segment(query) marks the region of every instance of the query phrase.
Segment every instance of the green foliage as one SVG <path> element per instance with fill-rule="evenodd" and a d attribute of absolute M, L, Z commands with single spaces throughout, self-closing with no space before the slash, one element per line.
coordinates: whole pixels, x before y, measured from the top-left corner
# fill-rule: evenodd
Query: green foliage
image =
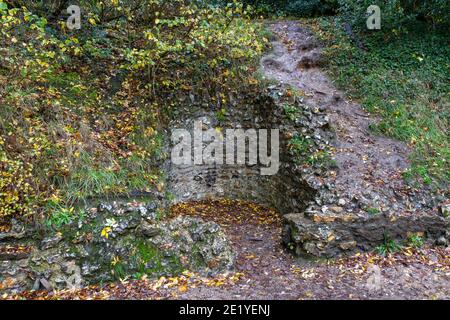
<path fill-rule="evenodd" d="M 286 13 L 293 16 L 304 17 L 308 17 L 325 14 L 332 13 L 336 10 L 337 1 L 333 0 L 297 0 L 295 1 L 289 1 L 286 7 Z"/>
<path fill-rule="evenodd" d="M 76 209 L 73 207 L 69 207 L 57 196 L 55 195 L 46 201 L 45 205 L 45 209 L 48 213 L 48 214 L 45 220 L 45 224 L 48 228 L 52 228 L 55 230 L 60 230 L 63 226 L 68 225 L 76 221 L 81 222 L 85 221 L 86 216 L 86 212 L 82 209 Z"/>
<path fill-rule="evenodd" d="M 283 106 L 284 112 L 290 121 L 294 121 L 298 118 L 299 114 L 299 111 L 295 105 L 287 104 L 286 104 Z"/>
<path fill-rule="evenodd" d="M 20 217 L 25 217 L 30 216 L 38 203 L 39 191 L 35 189 L 32 173 L 32 167 L 26 165 L 20 161 L 10 159 L 2 149 L 3 140 L 1 136 L 0 138 L 0 222 L 6 221 L 13 216 Z"/>
<path fill-rule="evenodd" d="M 404 13 L 400 5 L 398 0 L 380 0 L 376 1 L 366 0 L 338 0 L 339 4 L 339 9 L 338 9 L 342 23 L 347 23 L 352 26 L 355 30 L 362 31 L 367 29 L 366 23 L 368 15 L 367 12 L 367 8 L 371 5 L 375 5 L 379 6 L 381 10 L 382 28 L 391 28 L 395 25 L 400 25 L 405 17 Z"/>
<path fill-rule="evenodd" d="M 69 31 L 60 14 L 69 6 L 67 1 L 0 1 L 0 81 L 6 85 L 0 87 L 0 138 L 1 143 L 0 218 L 9 219 L 13 216 L 27 216 L 35 212 L 52 211 L 44 204 L 55 198 L 61 206 L 70 208 L 73 202 L 92 197 L 162 188 L 157 164 L 166 158 L 162 148 L 164 126 L 170 119 L 173 110 L 193 95 L 208 103 L 224 108 L 229 101 L 224 92 L 245 90 L 253 85 L 246 80 L 251 66 L 267 45 L 267 39 L 261 36 L 263 27 L 249 20 L 249 15 L 238 2 L 226 8 L 200 7 L 189 1 L 130 0 L 78 1 L 83 10 L 82 29 Z M 64 211 L 52 218 L 63 223 L 67 217 Z"/>
<path fill-rule="evenodd" d="M 367 8 L 371 5 L 376 5 L 380 7 L 381 11 L 382 30 L 390 30 L 394 29 L 398 31 L 404 28 L 406 23 L 419 19 L 427 21 L 432 25 L 443 25 L 448 24 L 449 18 L 449 12 L 448 1 L 442 0 L 423 1 L 413 0 L 338 0 L 339 6 L 338 12 L 340 13 L 342 21 L 348 23 L 356 29 L 361 31 L 366 30 Z"/>
<path fill-rule="evenodd" d="M 297 134 L 289 140 L 288 148 L 296 163 L 308 166 L 315 166 L 325 170 L 335 166 L 335 164 L 330 155 L 329 150 L 325 149 L 318 148 L 310 137 L 306 137 L 299 134 Z"/>
<path fill-rule="evenodd" d="M 376 215 L 380 213 L 380 210 L 378 208 L 370 207 L 366 209 L 366 212 L 370 215 Z"/>
<path fill-rule="evenodd" d="M 414 248 L 419 248 L 423 247 L 424 243 L 424 239 L 422 236 L 415 234 L 408 237 L 407 244 L 408 245 Z"/>
<path fill-rule="evenodd" d="M 301 17 L 309 17 L 321 15 L 339 13 L 342 18 L 343 22 L 349 23 L 355 29 L 366 30 L 367 8 L 371 5 L 379 5 L 382 15 L 382 25 L 389 30 L 393 28 L 401 28 L 404 22 L 418 19 L 426 21 L 432 25 L 448 25 L 449 17 L 449 8 L 448 1 L 444 0 L 421 1 L 419 0 L 243 0 L 242 3 L 255 8 L 254 12 L 258 15 L 269 16 L 276 16 L 285 15 Z M 198 2 L 203 4 L 218 5 L 224 5 L 234 2 L 225 0 L 203 0 Z"/>
<path fill-rule="evenodd" d="M 388 253 L 393 253 L 398 251 L 401 250 L 401 245 L 399 244 L 394 240 L 390 239 L 390 237 L 389 236 L 385 234 L 384 237 L 383 244 L 375 248 L 375 252 L 380 255 L 385 255 Z"/>
<path fill-rule="evenodd" d="M 289 144 L 289 148 L 294 155 L 298 157 L 299 161 L 301 159 L 305 159 L 310 153 L 313 146 L 311 140 L 304 137 L 300 135 L 296 135 L 290 140 Z"/>
<path fill-rule="evenodd" d="M 69 224 L 75 221 L 83 221 L 85 218 L 85 214 L 84 210 L 76 210 L 72 207 L 68 208 L 61 205 L 54 204 L 50 202 L 47 204 L 47 208 L 50 213 L 45 222 L 47 227 L 53 228 L 53 229 L 57 230 L 64 226 Z"/>
<path fill-rule="evenodd" d="M 116 280 L 123 280 L 127 278 L 127 268 L 125 264 L 120 261 L 114 261 L 114 259 L 112 263 L 112 268 L 111 272 Z"/>
<path fill-rule="evenodd" d="M 219 122 L 223 122 L 226 121 L 227 118 L 226 113 L 226 109 L 223 108 L 219 110 L 215 113 L 217 119 Z"/>
<path fill-rule="evenodd" d="M 293 0 L 295 1 L 287 0 L 243 0 L 242 2 L 244 5 L 252 7 L 255 15 L 261 16 L 278 16 L 287 15 L 301 17 L 309 17 L 322 14 L 328 14 L 335 11 L 337 4 L 337 0 Z M 203 1 L 203 3 L 225 5 L 233 1 L 219 0 Z"/>
<path fill-rule="evenodd" d="M 388 30 L 363 38 L 367 51 L 358 49 L 341 30 L 339 20 L 321 19 L 319 27 L 322 31 L 322 39 L 329 44 L 325 54 L 328 59 L 331 72 L 338 85 L 348 90 L 352 98 L 359 100 L 369 112 L 381 115 L 382 121 L 371 126 L 375 132 L 387 135 L 406 142 L 412 149 L 411 158 L 412 164 L 404 176 L 410 180 L 418 180 L 425 184 L 445 185 L 450 177 L 449 162 L 450 156 L 448 136 L 448 58 L 450 50 L 447 44 L 448 32 L 439 30 L 430 31 L 425 22 L 416 22 L 401 33 L 397 30 Z"/>

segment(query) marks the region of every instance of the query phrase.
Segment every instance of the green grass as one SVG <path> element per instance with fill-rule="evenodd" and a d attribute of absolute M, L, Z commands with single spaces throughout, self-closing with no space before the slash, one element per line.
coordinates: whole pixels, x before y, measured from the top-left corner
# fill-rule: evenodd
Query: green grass
<path fill-rule="evenodd" d="M 50 213 L 44 222 L 46 226 L 53 229 L 58 230 L 65 225 L 67 225 L 77 220 L 82 222 L 86 217 L 86 212 L 83 210 L 77 210 L 72 207 L 68 208 L 63 205 L 50 202 L 47 205 L 46 210 Z"/>
<path fill-rule="evenodd" d="M 375 252 L 380 255 L 384 256 L 388 253 L 393 253 L 401 250 L 402 246 L 396 241 L 392 239 L 387 235 L 385 233 L 384 238 L 384 239 L 382 244 L 375 248 Z"/>
<path fill-rule="evenodd" d="M 61 182 L 62 186 L 62 191 L 69 203 L 99 196 L 112 196 L 125 193 L 129 191 L 144 190 L 148 189 L 152 184 L 152 179 L 156 180 L 158 176 L 146 173 L 146 167 L 142 160 L 136 157 L 131 157 L 122 164 L 119 169 L 115 169 L 112 165 L 109 166 L 105 165 L 99 166 L 93 162 L 87 153 L 80 154 L 80 163 L 75 166 L 70 177 L 65 181 Z"/>
<path fill-rule="evenodd" d="M 404 176 L 409 180 L 437 186 L 446 185 L 450 177 L 449 162 L 450 157 L 448 129 L 449 113 L 449 77 L 448 73 L 450 50 L 448 46 L 448 32 L 429 30 L 418 22 L 407 28 L 408 32 L 397 34 L 388 30 L 360 36 L 367 48 L 367 52 L 356 48 L 341 30 L 337 19 L 323 18 L 319 22 L 322 38 L 328 46 L 325 52 L 328 59 L 330 72 L 338 86 L 347 90 L 351 98 L 361 102 L 367 111 L 381 116 L 382 121 L 372 126 L 374 132 L 392 137 L 405 142 L 412 147 L 411 166 Z"/>
<path fill-rule="evenodd" d="M 410 235 L 412 236 L 408 237 L 407 242 L 408 245 L 414 248 L 421 249 L 419 248 L 423 247 L 425 241 L 423 237 L 419 235 Z"/>

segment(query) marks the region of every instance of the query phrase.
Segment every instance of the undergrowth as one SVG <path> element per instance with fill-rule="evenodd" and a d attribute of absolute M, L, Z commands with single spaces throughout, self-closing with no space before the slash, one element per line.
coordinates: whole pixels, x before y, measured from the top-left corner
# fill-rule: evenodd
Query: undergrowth
<path fill-rule="evenodd" d="M 13 218 L 47 217 L 56 224 L 64 224 L 76 203 L 91 198 L 141 191 L 163 190 L 164 182 L 158 165 L 167 157 L 162 148 L 166 129 L 174 110 L 187 104 L 190 97 L 222 110 L 230 103 L 229 94 L 239 98 L 240 91 L 257 89 L 257 84 L 249 84 L 248 75 L 254 71 L 253 65 L 267 45 L 262 26 L 250 20 L 249 15 L 238 2 L 222 8 L 198 7 L 190 1 L 180 0 L 80 1 L 83 13 L 81 30 L 69 30 L 54 6 L 55 2 L 13 1 L 0 1 L 0 223 L 7 223 Z"/>

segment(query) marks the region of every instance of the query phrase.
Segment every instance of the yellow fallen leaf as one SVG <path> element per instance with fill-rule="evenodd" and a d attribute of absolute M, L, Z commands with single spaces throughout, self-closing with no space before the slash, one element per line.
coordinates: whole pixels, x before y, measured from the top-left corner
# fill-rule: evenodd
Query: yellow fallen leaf
<path fill-rule="evenodd" d="M 188 290 L 188 286 L 185 284 L 178 287 L 179 292 L 183 293 L 187 291 Z"/>
<path fill-rule="evenodd" d="M 109 238 L 109 234 L 112 230 L 111 227 L 106 227 L 104 228 L 103 228 L 101 232 L 101 236 L 107 239 Z"/>

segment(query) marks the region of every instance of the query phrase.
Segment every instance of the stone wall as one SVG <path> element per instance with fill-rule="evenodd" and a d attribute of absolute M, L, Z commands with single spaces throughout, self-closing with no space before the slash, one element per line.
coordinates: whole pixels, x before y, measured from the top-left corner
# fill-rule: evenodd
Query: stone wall
<path fill-rule="evenodd" d="M 185 129 L 193 133 L 194 121 L 202 121 L 204 130 L 219 128 L 223 133 L 227 129 L 280 129 L 280 169 L 276 175 L 268 176 L 261 175 L 261 165 L 174 165 L 169 158 L 165 166 L 168 177 L 168 189 L 174 196 L 176 202 L 209 198 L 223 197 L 250 200 L 272 206 L 283 213 L 297 212 L 305 210 L 308 204 L 315 197 L 316 187 L 305 177 L 323 169 L 319 168 L 312 168 L 306 175 L 301 172 L 302 163 L 298 162 L 289 150 L 290 139 L 296 134 L 303 136 L 308 136 L 314 145 L 321 146 L 332 136 L 332 132 L 328 130 L 328 118 L 317 109 L 315 116 L 307 106 L 302 105 L 300 101 L 291 101 L 292 107 L 298 111 L 298 119 L 289 121 L 283 108 L 286 91 L 276 86 L 270 88 L 259 97 L 248 104 L 240 106 L 234 106 L 233 111 L 227 112 L 219 122 L 216 111 L 198 107 L 196 111 L 194 107 L 184 113 L 184 117 L 175 121 L 171 124 L 171 129 Z"/>
<path fill-rule="evenodd" d="M 250 200 L 275 207 L 284 217 L 283 243 L 298 254 L 320 257 L 331 257 L 363 251 L 371 250 L 381 245 L 388 239 L 401 243 L 406 242 L 408 237 L 415 234 L 421 236 L 431 244 L 447 245 L 450 234 L 449 217 L 432 211 L 427 206 L 435 206 L 429 194 L 418 192 L 407 195 L 383 199 L 383 211 L 370 213 L 370 209 L 379 205 L 381 200 L 377 192 L 366 190 L 359 190 L 364 197 L 348 195 L 331 182 L 336 173 L 345 169 L 334 166 L 331 159 L 330 163 L 306 163 L 306 159 L 292 153 L 290 142 L 295 135 L 309 139 L 311 154 L 322 151 L 326 154 L 336 141 L 325 109 L 308 105 L 308 99 L 293 99 L 289 89 L 281 84 L 270 88 L 252 103 L 242 106 L 234 106 L 233 112 L 227 112 L 225 120 L 219 121 L 214 111 L 200 108 L 193 112 L 186 111 L 184 116 L 171 125 L 175 128 L 183 128 L 193 131 L 193 121 L 200 120 L 206 125 L 204 129 L 217 128 L 280 128 L 281 146 L 280 154 L 281 164 L 279 173 L 274 176 L 260 176 L 260 166 L 173 166 L 169 160 L 165 167 L 168 173 L 169 189 L 173 194 L 176 202 L 208 198 L 225 197 Z M 412 202 L 420 205 L 412 215 L 401 216 L 400 212 Z M 286 104 L 290 104 L 290 109 L 296 112 L 295 117 L 289 117 L 285 108 Z"/>
<path fill-rule="evenodd" d="M 152 277 L 175 275 L 185 270 L 194 270 L 206 275 L 232 270 L 234 261 L 234 254 L 227 239 L 217 224 L 190 217 L 178 217 L 162 219 L 161 214 L 154 202 L 144 203 L 123 203 L 113 202 L 89 209 L 85 218 L 63 227 L 56 232 L 44 229 L 41 234 L 34 228 L 15 221 L 13 231 L 0 234 L 0 292 L 19 292 L 24 290 L 78 288 L 85 285 L 109 282 L 130 277 L 138 278 L 144 275 Z"/>

